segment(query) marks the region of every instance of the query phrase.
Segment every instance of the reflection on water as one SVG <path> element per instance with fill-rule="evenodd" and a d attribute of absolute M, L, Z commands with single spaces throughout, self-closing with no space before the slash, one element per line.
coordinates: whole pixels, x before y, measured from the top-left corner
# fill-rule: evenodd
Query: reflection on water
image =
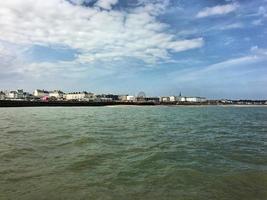
<path fill-rule="evenodd" d="M 267 115 L 267 107 L 159 107 L 147 107 L 121 106 L 123 107 L 53 108 L 0 108 L 0 199 L 119 199 L 165 199 L 198 200 L 217 199 L 222 200 L 231 199 L 267 199 L 267 155 L 266 151 Z"/>

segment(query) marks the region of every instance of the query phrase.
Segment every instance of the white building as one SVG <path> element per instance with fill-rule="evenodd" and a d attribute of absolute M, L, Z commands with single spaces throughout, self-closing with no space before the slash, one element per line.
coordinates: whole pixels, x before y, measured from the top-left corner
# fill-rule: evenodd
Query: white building
<path fill-rule="evenodd" d="M 22 89 L 18 89 L 17 92 L 17 98 L 19 99 L 23 99 L 24 97 L 24 91 Z"/>
<path fill-rule="evenodd" d="M 81 92 L 77 92 L 73 93 L 69 93 L 65 95 L 65 99 L 68 100 L 76 100 L 80 101 L 85 100 L 83 101 L 95 100 L 96 98 L 94 94 L 93 93 Z"/>
<path fill-rule="evenodd" d="M 64 94 L 62 91 L 58 90 L 53 90 L 55 91 L 49 92 L 49 97 L 55 97 L 57 99 L 62 99 Z"/>
<path fill-rule="evenodd" d="M 0 91 L 0 100 L 5 100 L 5 98 L 6 96 L 4 92 Z"/>
<path fill-rule="evenodd" d="M 199 103 L 207 101 L 206 100 L 206 98 L 202 97 L 181 97 L 181 101 L 192 102 L 194 102 Z"/>
<path fill-rule="evenodd" d="M 170 96 L 169 99 L 170 102 L 174 102 L 177 101 L 177 97 L 175 96 Z"/>
<path fill-rule="evenodd" d="M 49 92 L 44 90 L 36 89 L 33 94 L 36 98 L 37 97 L 41 98 L 45 96 L 49 96 Z"/>
<path fill-rule="evenodd" d="M 129 95 L 119 95 L 118 98 L 120 101 L 127 101 L 127 96 Z"/>
<path fill-rule="evenodd" d="M 219 100 L 223 103 L 233 103 L 233 101 L 231 100 L 225 99 L 221 99 L 223 100 Z"/>
<path fill-rule="evenodd" d="M 177 96 L 170 96 L 168 97 L 161 97 L 160 100 L 162 102 L 195 102 L 197 103 L 204 102 L 207 100 L 203 97 L 193 97 Z"/>
<path fill-rule="evenodd" d="M 9 91 L 7 94 L 7 98 L 12 99 L 17 99 L 18 98 L 18 94 L 17 91 Z"/>
<path fill-rule="evenodd" d="M 32 98 L 32 94 L 28 93 L 29 92 L 24 92 L 23 95 L 23 99 L 31 99 Z"/>
<path fill-rule="evenodd" d="M 100 101 L 103 102 L 111 102 L 113 99 L 112 98 L 102 97 L 97 99 Z"/>
<path fill-rule="evenodd" d="M 135 96 L 130 96 L 129 94 L 126 98 L 127 101 L 135 101 Z"/>
<path fill-rule="evenodd" d="M 160 100 L 162 102 L 170 102 L 170 97 L 161 97 Z"/>
<path fill-rule="evenodd" d="M 179 97 L 177 100 L 178 101 L 183 102 L 187 101 L 186 97 L 180 96 Z"/>

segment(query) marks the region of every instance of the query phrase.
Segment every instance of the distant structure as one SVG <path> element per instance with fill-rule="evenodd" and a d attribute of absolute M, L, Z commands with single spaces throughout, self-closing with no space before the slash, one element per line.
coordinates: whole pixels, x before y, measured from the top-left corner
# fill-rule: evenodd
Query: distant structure
<path fill-rule="evenodd" d="M 33 94 L 35 97 L 42 98 L 46 96 L 49 96 L 49 92 L 45 90 L 36 89 Z"/>
<path fill-rule="evenodd" d="M 161 103 L 162 102 L 169 103 L 177 103 L 177 104 L 185 102 L 192 103 L 202 103 L 207 101 L 208 100 L 204 97 L 192 97 L 182 96 L 182 94 L 183 93 L 179 92 L 179 96 L 164 96 L 160 98 Z"/>
<path fill-rule="evenodd" d="M 168 96 L 164 97 L 160 97 L 160 102 L 170 102 L 170 97 L 166 97 Z"/>
<path fill-rule="evenodd" d="M 19 99 L 23 99 L 24 97 L 24 93 L 23 89 L 18 89 L 17 92 L 17 98 Z"/>
<path fill-rule="evenodd" d="M 119 99 L 119 95 L 109 94 L 99 94 L 101 95 L 96 95 L 97 101 L 105 102 L 118 101 Z"/>
<path fill-rule="evenodd" d="M 84 101 L 88 101 L 95 100 L 96 97 L 94 93 L 86 92 L 72 92 L 74 93 L 69 93 L 64 96 L 65 99 L 68 100 Z"/>
<path fill-rule="evenodd" d="M 32 97 L 32 95 L 31 95 L 27 92 L 25 92 L 21 89 L 17 89 L 19 90 L 9 91 L 1 92 L 0 97 L 1 100 L 7 99 L 8 100 L 24 100 L 28 99 Z"/>
<path fill-rule="evenodd" d="M 82 92 L 75 92 L 65 93 L 60 90 L 52 90 L 50 91 L 42 89 L 37 89 L 31 94 L 20 89 L 17 90 L 0 92 L 0 100 L 9 100 L 18 101 L 22 100 L 35 101 L 76 101 L 99 102 L 136 102 L 140 103 L 147 102 L 152 102 L 156 104 L 160 104 L 160 102 L 168 104 L 198 103 L 207 102 L 206 98 L 202 97 L 190 97 L 182 96 L 181 92 L 179 92 L 179 96 L 166 96 L 160 97 L 146 96 L 145 92 L 141 91 L 136 96 L 127 94 L 123 95 L 110 94 L 96 94 L 89 92 L 84 91 Z M 230 103 L 227 101 L 222 101 L 222 103 Z"/>
<path fill-rule="evenodd" d="M 118 100 L 121 101 L 127 101 L 127 98 L 128 94 L 124 95 L 118 95 Z"/>
<path fill-rule="evenodd" d="M 9 91 L 7 94 L 7 98 L 10 99 L 18 99 L 18 95 L 17 91 Z"/>
<path fill-rule="evenodd" d="M 138 93 L 137 97 L 145 98 L 146 96 L 145 92 L 142 91 Z"/>
<path fill-rule="evenodd" d="M 17 102 L 22 102 L 23 106 L 26 101 L 31 102 L 46 102 L 59 103 L 66 102 L 66 104 L 74 104 L 79 105 L 78 101 L 79 102 L 88 102 L 85 104 L 96 103 L 108 103 L 102 105 L 113 105 L 109 103 L 114 101 L 114 105 L 118 105 L 123 104 L 144 105 L 229 105 L 267 105 L 267 100 L 232 100 L 228 99 L 210 100 L 204 97 L 194 96 L 183 96 L 181 92 L 179 92 L 179 95 L 165 96 L 158 97 L 148 96 L 143 91 L 139 92 L 137 96 L 126 94 L 120 94 L 122 95 L 114 94 L 96 94 L 89 92 L 84 91 L 82 92 L 77 92 L 65 93 L 59 90 L 50 90 L 52 91 L 36 89 L 32 94 L 28 92 L 23 91 L 23 89 L 19 89 L 17 90 L 0 90 L 0 105 L 18 105 Z M 38 105 L 34 103 L 32 103 L 27 103 L 27 105 Z M 8 102 L 7 104 L 4 102 Z M 61 104 L 64 105 L 65 103 Z"/>
<path fill-rule="evenodd" d="M 6 94 L 2 91 L 0 91 L 0 100 L 5 100 L 6 96 Z"/>
<path fill-rule="evenodd" d="M 128 95 L 126 98 L 126 101 L 131 102 L 137 101 L 136 100 L 135 96 Z"/>
<path fill-rule="evenodd" d="M 49 97 L 54 97 L 56 99 L 62 99 L 64 94 L 62 91 L 58 90 L 54 90 L 54 91 L 49 92 Z"/>
<path fill-rule="evenodd" d="M 206 98 L 204 97 L 183 97 L 185 98 L 181 99 L 182 101 L 189 102 L 196 102 L 201 103 L 206 101 Z"/>

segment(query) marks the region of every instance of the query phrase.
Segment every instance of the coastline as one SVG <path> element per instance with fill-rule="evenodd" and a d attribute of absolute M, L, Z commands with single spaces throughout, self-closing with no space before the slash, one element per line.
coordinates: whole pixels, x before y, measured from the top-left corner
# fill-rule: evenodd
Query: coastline
<path fill-rule="evenodd" d="M 103 102 L 97 102 L 75 101 L 16 101 L 4 100 L 0 100 L 0 107 L 80 107 L 101 106 L 107 106 L 111 107 L 116 106 L 171 106 L 169 107 L 178 106 L 192 106 L 196 107 L 203 106 L 212 106 L 233 107 L 267 107 L 267 104 L 233 104 L 211 103 L 188 103 L 190 102 L 176 104 L 172 103 L 172 104 L 168 103 L 142 102 L 125 102 L 121 101 Z"/>
<path fill-rule="evenodd" d="M 1 100 L 0 103 L 0 107 L 75 107 L 80 106 L 78 107 L 95 106 L 108 106 L 127 105 L 137 105 L 135 106 L 148 105 L 153 106 L 156 104 L 152 102 L 96 102 L 76 101 L 15 101 Z"/>

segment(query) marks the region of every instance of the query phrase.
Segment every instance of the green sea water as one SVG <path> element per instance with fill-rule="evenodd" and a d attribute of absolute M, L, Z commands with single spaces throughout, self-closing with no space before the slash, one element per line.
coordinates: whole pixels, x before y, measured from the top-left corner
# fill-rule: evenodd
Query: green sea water
<path fill-rule="evenodd" d="M 238 107 L 204 106 L 197 107 L 189 106 L 116 106 L 114 107 L 58 107 L 36 108 L 0 108 L 0 199 L 46 200 L 60 199 L 64 200 L 89 199 L 126 200 L 130 199 L 161 200 L 263 200 L 267 200 L 267 107 Z"/>

